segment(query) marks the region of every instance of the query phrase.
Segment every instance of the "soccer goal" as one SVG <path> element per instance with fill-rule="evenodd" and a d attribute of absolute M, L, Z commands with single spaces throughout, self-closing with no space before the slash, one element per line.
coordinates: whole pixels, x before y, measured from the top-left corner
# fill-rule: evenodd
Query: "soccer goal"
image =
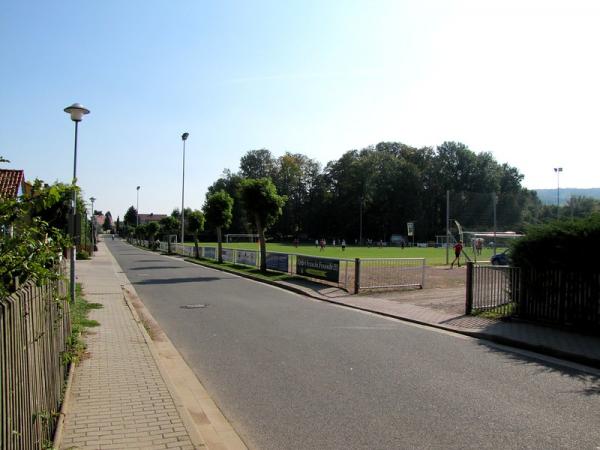
<path fill-rule="evenodd" d="M 226 234 L 225 237 L 226 243 L 243 242 L 258 242 L 259 236 L 258 234 Z"/>

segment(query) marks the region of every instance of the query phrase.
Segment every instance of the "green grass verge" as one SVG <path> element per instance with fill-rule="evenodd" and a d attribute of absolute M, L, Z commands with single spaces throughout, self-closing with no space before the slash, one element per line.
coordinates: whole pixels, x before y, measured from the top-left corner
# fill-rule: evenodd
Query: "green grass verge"
<path fill-rule="evenodd" d="M 91 303 L 86 300 L 80 283 L 76 284 L 76 298 L 74 304 L 70 304 L 71 324 L 71 334 L 67 341 L 67 349 L 63 354 L 63 360 L 65 364 L 69 363 L 73 363 L 77 364 L 80 360 L 85 351 L 86 347 L 83 341 L 82 336 L 88 328 L 95 327 L 101 324 L 95 320 L 88 319 L 89 312 L 94 309 L 100 309 L 104 305 L 97 303 Z"/>
<path fill-rule="evenodd" d="M 186 261 L 220 270 L 224 270 L 250 276 L 258 279 L 270 281 L 282 281 L 291 280 L 297 278 L 288 274 L 279 272 L 269 271 L 265 273 L 256 268 L 224 262 L 221 264 L 212 260 L 202 258 L 198 259 L 190 258 L 185 258 Z"/>
<path fill-rule="evenodd" d="M 267 243 L 267 251 L 275 252 L 300 254 L 309 256 L 352 259 L 359 258 L 425 258 L 427 265 L 433 266 L 446 265 L 446 249 L 442 248 L 428 248 L 408 247 L 403 249 L 399 247 L 360 247 L 348 246 L 344 252 L 338 244 L 336 247 L 329 245 L 322 251 L 313 245 L 300 245 L 297 247 L 291 244 L 287 244 Z M 250 250 L 258 250 L 258 243 L 233 243 L 223 244 L 223 248 L 230 248 Z M 493 249 L 483 249 L 482 255 L 477 256 L 477 261 L 482 262 L 488 262 L 493 254 Z M 213 242 L 208 243 L 202 242 L 198 246 L 212 246 L 216 247 L 217 244 Z M 471 249 L 467 249 L 467 253 L 470 258 L 475 259 Z M 450 262 L 455 258 L 451 248 L 449 254 Z M 193 243 L 187 243 L 184 245 L 193 246 Z M 467 260 L 463 257 L 461 257 L 462 262 Z"/>

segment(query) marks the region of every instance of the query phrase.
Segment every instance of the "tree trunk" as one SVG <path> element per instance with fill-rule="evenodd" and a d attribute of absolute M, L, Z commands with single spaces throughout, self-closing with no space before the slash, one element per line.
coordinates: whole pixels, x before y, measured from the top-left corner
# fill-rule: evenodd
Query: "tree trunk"
<path fill-rule="evenodd" d="M 216 229 L 217 233 L 218 246 L 217 250 L 218 256 L 217 254 L 218 259 L 218 263 L 222 263 L 223 262 L 222 253 L 222 242 L 221 231 L 221 227 L 217 227 Z"/>
<path fill-rule="evenodd" d="M 195 233 L 194 236 L 195 255 L 196 260 L 197 259 L 199 258 L 199 254 L 198 241 L 197 233 Z"/>
<path fill-rule="evenodd" d="M 266 245 L 265 240 L 264 229 L 261 222 L 257 214 L 255 217 L 257 229 L 259 235 L 260 253 L 260 268 L 261 272 L 267 272 L 266 261 Z"/>

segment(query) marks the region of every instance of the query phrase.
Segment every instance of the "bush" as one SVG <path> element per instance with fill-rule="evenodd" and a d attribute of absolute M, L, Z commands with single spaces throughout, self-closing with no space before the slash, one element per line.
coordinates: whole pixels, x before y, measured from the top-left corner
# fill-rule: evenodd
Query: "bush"
<path fill-rule="evenodd" d="M 89 252 L 85 250 L 81 250 L 77 252 L 76 257 L 77 260 L 87 260 L 91 259 L 90 256 Z"/>
<path fill-rule="evenodd" d="M 511 255 L 513 265 L 517 267 L 537 269 L 562 269 L 574 271 L 589 271 L 598 267 L 597 259 L 600 255 L 600 214 L 594 214 L 584 219 L 556 221 L 546 225 L 535 226 L 528 229 L 525 236 L 516 241 L 512 246 Z"/>

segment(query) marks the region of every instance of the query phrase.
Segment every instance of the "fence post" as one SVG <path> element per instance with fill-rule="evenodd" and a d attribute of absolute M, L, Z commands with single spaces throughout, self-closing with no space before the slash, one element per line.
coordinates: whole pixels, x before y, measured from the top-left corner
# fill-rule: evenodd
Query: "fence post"
<path fill-rule="evenodd" d="M 466 297 L 465 314 L 469 316 L 472 312 L 473 304 L 473 277 L 474 263 L 470 261 L 467 262 L 466 283 Z"/>
<path fill-rule="evenodd" d="M 355 294 L 358 294 L 360 289 L 360 267 L 361 261 L 360 263 L 360 258 L 356 258 L 355 261 L 355 273 L 354 288 Z"/>

